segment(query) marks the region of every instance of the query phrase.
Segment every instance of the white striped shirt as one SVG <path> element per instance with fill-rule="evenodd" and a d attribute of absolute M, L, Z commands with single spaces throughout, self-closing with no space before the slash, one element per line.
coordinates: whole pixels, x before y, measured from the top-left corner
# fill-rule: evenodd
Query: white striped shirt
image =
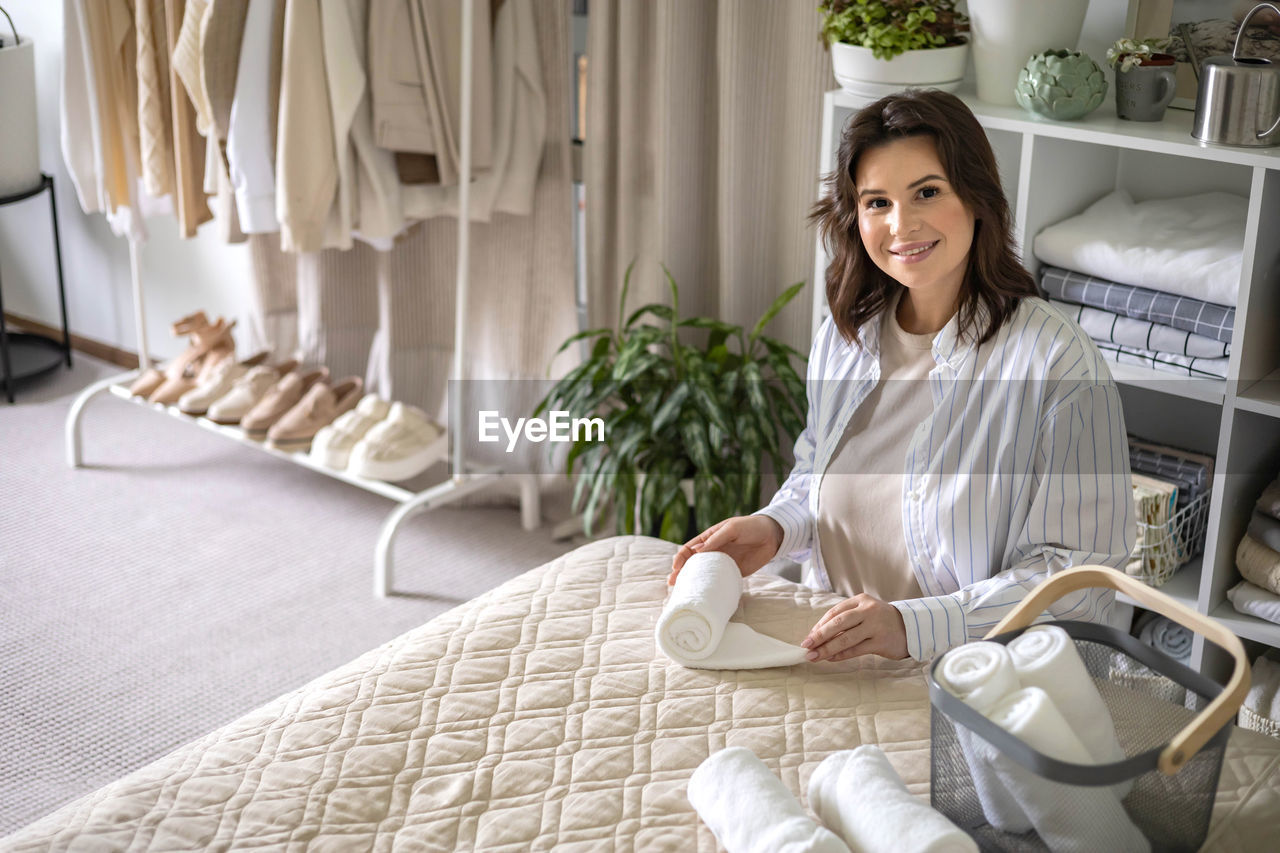
<path fill-rule="evenodd" d="M 910 563 L 925 597 L 891 602 L 902 613 L 910 657 L 924 661 L 951 647 L 983 636 L 1050 573 L 1081 564 L 1123 565 L 1133 547 L 1135 535 L 1126 434 L 1119 393 L 1098 350 L 1078 326 L 1038 298 L 1025 298 L 992 338 L 979 347 L 959 332 L 956 316 L 933 339 L 934 369 L 928 374 L 934 409 L 912 435 L 904 462 L 902 521 Z M 795 467 L 763 513 L 778 521 L 785 534 L 778 555 L 809 562 L 804 579 L 808 585 L 831 590 L 814 526 L 822 477 L 852 415 L 879 380 L 879 317 L 863 325 L 861 349 L 846 342 L 829 317 L 820 329 L 810 353 L 807 375 L 808 420 L 795 446 Z M 1109 590 L 1089 589 L 1067 595 L 1049 608 L 1051 618 L 1110 622 L 1115 595 Z"/>

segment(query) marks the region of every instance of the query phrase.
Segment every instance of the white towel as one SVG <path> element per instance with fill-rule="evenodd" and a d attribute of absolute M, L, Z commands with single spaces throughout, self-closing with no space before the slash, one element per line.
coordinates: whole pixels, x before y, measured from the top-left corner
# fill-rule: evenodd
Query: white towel
<path fill-rule="evenodd" d="M 806 661 L 807 649 L 759 633 L 746 625 L 728 621 L 738 607 L 742 586 L 742 574 L 732 558 L 721 552 L 704 552 L 691 556 L 681 570 L 656 625 L 656 639 L 659 647 L 668 658 L 686 667 L 708 669 L 749 669 L 793 665 Z"/>
<path fill-rule="evenodd" d="M 911 794 L 880 748 L 869 744 L 834 753 L 823 760 L 810 778 L 808 789 L 810 806 L 822 821 L 842 838 L 852 850 L 870 853 L 953 853 L 977 853 L 978 847 L 968 835 L 940 813 Z"/>
<path fill-rule="evenodd" d="M 1136 619 L 1134 626 L 1134 633 L 1140 641 L 1183 663 L 1189 663 L 1195 635 L 1191 630 L 1172 621 L 1165 617 L 1148 610 Z"/>
<path fill-rule="evenodd" d="M 1150 845 L 1132 821 L 1110 788 L 1068 785 L 1051 781 L 1021 766 L 1006 756 L 998 753 L 990 756 L 996 774 L 1028 815 L 1041 839 L 1056 853 L 1095 853 L 1150 850 Z M 992 721 L 1042 754 L 1063 761 L 1078 764 L 1093 764 L 1092 757 L 1045 691 L 1036 687 L 1025 687 L 1007 696 L 993 708 L 989 715 Z M 984 748 L 995 753 L 994 748 L 982 741 Z"/>
<path fill-rule="evenodd" d="M 1243 704 L 1257 714 L 1271 720 L 1280 721 L 1280 664 L 1264 656 L 1260 656 L 1252 663 L 1251 684 Z"/>
<path fill-rule="evenodd" d="M 1280 624 L 1280 596 L 1246 581 L 1242 581 L 1227 592 L 1227 596 L 1235 609 L 1239 612 L 1275 623 Z"/>
<path fill-rule="evenodd" d="M 699 765 L 688 783 L 688 800 L 728 853 L 773 853 L 778 850 L 792 853 L 850 853 L 849 848 L 835 835 L 808 816 L 797 799 L 751 750 L 741 747 L 731 747 L 712 754 Z"/>
<path fill-rule="evenodd" d="M 1237 305 L 1248 200 L 1240 196 L 1221 192 L 1135 203 L 1125 190 L 1117 190 L 1100 199 L 1079 215 L 1045 228 L 1034 239 L 1034 254 L 1045 263 L 1116 282 L 1189 297 L 1226 306 Z"/>
<path fill-rule="evenodd" d="M 1127 756 L 1119 742 L 1111 715 L 1071 638 L 1060 626 L 1038 625 L 1028 629 L 1009 643 L 1008 649 L 1021 686 L 1040 688 L 1047 693 L 1091 756 L 1089 763 L 1103 764 L 1122 760 Z"/>
<path fill-rule="evenodd" d="M 935 678 L 944 689 L 984 715 L 1001 699 L 1021 687 L 1009 652 L 1005 645 L 988 641 L 975 641 L 952 649 L 942 659 L 934 672 Z M 964 726 L 956 724 L 956 733 L 985 816 L 991 825 L 1003 831 L 1018 834 L 1030 831 L 1031 821 L 993 772 L 989 758 L 990 750 L 986 743 Z"/>

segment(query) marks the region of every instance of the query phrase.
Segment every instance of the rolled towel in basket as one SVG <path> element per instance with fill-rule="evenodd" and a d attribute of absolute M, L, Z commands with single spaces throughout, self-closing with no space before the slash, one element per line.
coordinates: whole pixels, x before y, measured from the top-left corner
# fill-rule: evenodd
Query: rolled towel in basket
<path fill-rule="evenodd" d="M 980 741 L 983 748 L 992 752 L 991 761 L 997 775 L 1029 817 L 1038 834 L 1050 850 L 1066 853 L 1094 853 L 1151 850 L 1148 841 L 1130 818 L 1111 787 L 1069 785 L 1052 781 L 1018 764 L 989 744 Z M 1051 758 L 1076 764 L 1093 764 L 1092 756 L 1045 691 L 1037 687 L 1026 687 L 1008 695 L 987 714 L 993 722 L 1037 751 Z"/>
<path fill-rule="evenodd" d="M 738 607 L 742 586 L 742 574 L 731 556 L 718 552 L 704 552 L 691 556 L 681 570 L 656 625 L 656 642 L 667 658 L 687 667 L 707 669 L 747 669 L 794 665 L 806 661 L 807 649 L 758 633 L 747 625 L 728 621 Z"/>
<path fill-rule="evenodd" d="M 988 641 L 975 641 L 951 649 L 940 661 L 934 671 L 934 677 L 944 689 L 984 715 L 1001 699 L 1021 687 L 1006 645 Z M 1032 829 L 1030 820 L 994 773 L 986 752 L 979 745 L 983 743 L 967 728 L 957 724 L 956 733 L 984 814 L 991 825 L 1003 831 L 1020 834 Z"/>
<path fill-rule="evenodd" d="M 1134 624 L 1134 635 L 1142 642 L 1185 664 L 1190 660 L 1194 635 L 1191 630 L 1151 611 L 1147 611 L 1138 617 Z"/>
<path fill-rule="evenodd" d="M 716 752 L 702 762 L 691 777 L 688 786 L 688 800 L 728 853 L 771 853 L 782 850 L 798 853 L 849 853 L 849 848 L 834 834 L 808 816 L 797 799 L 751 750 L 741 747 L 731 747 Z"/>
<path fill-rule="evenodd" d="M 1076 648 L 1073 638 L 1061 627 L 1053 625 L 1037 625 L 1029 628 L 1008 644 L 1013 667 L 1022 686 L 1040 688 L 1046 692 L 1090 754 L 1094 763 L 1102 764 L 1123 760 L 1126 756 L 1117 736 L 1111 715 Z"/>
<path fill-rule="evenodd" d="M 904 851 L 923 853 L 977 853 L 978 847 L 968 835 L 943 815 L 911 794 L 879 746 L 864 745 L 853 749 L 833 753 L 823 760 L 810 778 L 808 789 L 810 806 L 826 826 L 838 834 L 853 850 L 868 853 L 897 853 Z"/>

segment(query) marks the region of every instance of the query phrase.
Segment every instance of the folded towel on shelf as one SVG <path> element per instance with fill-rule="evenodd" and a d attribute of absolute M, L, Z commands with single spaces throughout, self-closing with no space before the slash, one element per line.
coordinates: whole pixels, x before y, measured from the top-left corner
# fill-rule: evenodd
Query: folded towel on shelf
<path fill-rule="evenodd" d="M 988 641 L 974 641 L 949 650 L 935 668 L 934 675 L 940 686 L 985 716 L 990 709 L 1005 696 L 1021 688 L 1007 645 Z M 1003 831 L 1018 834 L 1031 830 L 1031 821 L 1004 787 L 991 766 L 989 746 L 970 730 L 957 723 L 955 730 L 964 755 L 984 814 L 991 825 Z"/>
<path fill-rule="evenodd" d="M 1235 319 L 1235 308 L 1202 300 L 1129 285 L 1046 264 L 1041 267 L 1041 287 L 1048 296 L 1064 301 L 1099 308 L 1129 318 L 1153 322 L 1214 339 L 1227 344 L 1231 343 Z"/>
<path fill-rule="evenodd" d="M 1018 679 L 1024 687 L 1037 687 L 1045 691 L 1089 752 L 1094 763 L 1103 764 L 1123 760 L 1126 756 L 1117 736 L 1111 715 L 1080 655 L 1071 636 L 1061 627 L 1053 625 L 1037 625 L 1029 628 L 1007 645 Z"/>
<path fill-rule="evenodd" d="M 1222 358 L 1230 355 L 1230 344 L 1215 339 L 1150 321 L 1133 319 L 1102 309 L 1050 299 L 1050 303 L 1066 316 L 1076 321 L 1092 340 L 1136 347 L 1159 352 L 1202 358 Z"/>
<path fill-rule="evenodd" d="M 1280 478 L 1268 485 L 1260 496 L 1256 504 L 1257 509 L 1273 518 L 1280 519 Z"/>
<path fill-rule="evenodd" d="M 978 846 L 967 834 L 939 812 L 910 793 L 882 750 L 878 746 L 864 745 L 831 754 L 820 763 L 810 778 L 808 788 L 809 804 L 821 821 L 843 839 L 851 850 L 869 853 L 898 853 L 903 850 L 924 853 L 977 853 Z"/>
<path fill-rule="evenodd" d="M 742 585 L 742 574 L 731 556 L 718 552 L 702 552 L 690 557 L 679 574 L 656 625 L 656 639 L 659 647 L 668 658 L 686 667 L 706 669 L 748 669 L 794 665 L 805 661 L 807 650 L 757 632 L 745 624 L 729 622 L 738 607 Z"/>
<path fill-rule="evenodd" d="M 1028 815 L 1037 833 L 1050 850 L 1085 853 L 1091 851 L 1147 851 L 1151 845 L 1129 817 L 1112 788 L 1070 785 L 1054 782 L 1023 767 L 1006 756 L 997 753 L 989 756 L 996 773 L 1006 789 Z M 1076 764 L 1091 764 L 1093 758 L 1045 691 L 1036 687 L 1026 687 L 1012 693 L 994 707 L 989 715 L 992 721 L 1037 751 L 1049 757 Z M 995 748 L 984 743 L 985 747 L 994 753 Z"/>
<path fill-rule="evenodd" d="M 1225 379 L 1229 372 L 1229 358 L 1208 359 L 1184 356 L 1094 340 L 1094 343 L 1105 360 L 1117 364 L 1130 364 L 1149 368 L 1163 372 L 1195 378 L 1214 379 Z"/>
<path fill-rule="evenodd" d="M 1220 191 L 1182 197 L 1135 202 L 1125 190 L 1117 190 L 1096 201 L 1082 213 L 1043 229 L 1034 239 L 1034 255 L 1043 262 L 1130 285 L 1187 296 L 1226 306 L 1236 306 L 1241 274 L 1248 199 Z"/>
<path fill-rule="evenodd" d="M 1236 566 L 1244 579 L 1272 593 L 1280 594 L 1280 553 L 1262 544 L 1246 533 L 1239 544 L 1236 553 Z"/>
<path fill-rule="evenodd" d="M 1247 581 L 1242 581 L 1227 591 L 1227 596 L 1236 611 L 1280 625 L 1280 596 Z"/>
<path fill-rule="evenodd" d="M 1166 617 L 1150 611 L 1146 611 L 1135 620 L 1132 634 L 1146 645 L 1150 646 L 1183 663 L 1187 663 L 1190 659 L 1194 634 L 1191 630 L 1170 620 Z"/>
<path fill-rule="evenodd" d="M 1255 509 L 1247 529 L 1247 534 L 1257 541 L 1274 551 L 1280 552 L 1280 520 Z"/>
<path fill-rule="evenodd" d="M 1264 655 L 1259 657 L 1253 662 L 1251 684 L 1243 704 L 1255 713 L 1271 720 L 1280 721 L 1280 663 L 1272 660 Z"/>
<path fill-rule="evenodd" d="M 1164 582 L 1181 563 L 1184 549 L 1175 537 L 1172 521 L 1176 513 L 1177 487 L 1160 479 L 1137 473 L 1131 473 L 1131 486 L 1136 518 L 1136 535 L 1134 548 L 1125 568 L 1127 574 L 1150 581 Z"/>
<path fill-rule="evenodd" d="M 730 747 L 714 753 L 701 763 L 689 779 L 687 795 L 696 812 L 712 831 L 719 843 L 730 853 L 771 853 L 784 850 L 799 853 L 849 853 L 849 847 L 834 834 L 808 816 L 797 799 L 752 751 L 743 747 Z"/>

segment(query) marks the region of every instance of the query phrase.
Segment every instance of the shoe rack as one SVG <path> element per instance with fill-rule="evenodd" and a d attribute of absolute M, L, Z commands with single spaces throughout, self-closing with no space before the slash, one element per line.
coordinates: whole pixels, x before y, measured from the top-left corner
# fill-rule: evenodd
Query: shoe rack
<path fill-rule="evenodd" d="M 381 529 L 375 549 L 373 589 L 375 596 L 383 597 L 393 593 L 394 576 L 393 545 L 399 528 L 410 516 L 446 505 L 514 476 L 518 477 L 521 500 L 521 517 L 524 530 L 533 530 L 540 524 L 540 495 L 536 476 L 507 474 L 498 468 L 471 465 L 464 457 L 462 440 L 452 442 L 450 479 L 417 493 L 386 482 L 359 477 L 320 465 L 304 453 L 282 452 L 245 438 L 242 433 L 181 412 L 175 407 L 159 406 L 128 396 L 128 385 L 149 366 L 145 334 L 145 304 L 140 273 L 139 244 L 131 240 L 130 251 L 138 348 L 142 364 L 139 370 L 107 378 L 86 388 L 71 405 L 65 427 L 67 462 L 73 469 L 82 466 L 83 451 L 80 427 L 86 404 L 97 396 L 110 394 L 212 431 L 224 437 L 390 499 L 396 504 Z M 469 279 L 470 181 L 471 168 L 473 7 L 471 3 L 462 3 L 460 113 L 460 183 L 458 220 L 453 381 L 464 381 L 465 330 Z M 449 435 L 462 435 L 461 411 L 450 408 L 450 425 L 442 439 L 442 458 L 449 445 Z"/>

